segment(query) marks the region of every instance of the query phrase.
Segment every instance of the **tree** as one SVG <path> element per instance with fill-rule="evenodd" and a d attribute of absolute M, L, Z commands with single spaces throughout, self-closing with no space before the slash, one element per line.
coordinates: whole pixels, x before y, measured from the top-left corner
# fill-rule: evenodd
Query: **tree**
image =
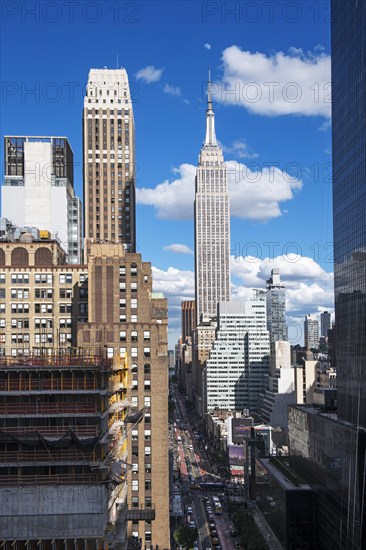
<path fill-rule="evenodd" d="M 188 549 L 193 548 L 194 543 L 198 538 L 198 532 L 197 528 L 192 529 L 187 526 L 183 525 L 174 531 L 173 536 L 176 543 Z"/>

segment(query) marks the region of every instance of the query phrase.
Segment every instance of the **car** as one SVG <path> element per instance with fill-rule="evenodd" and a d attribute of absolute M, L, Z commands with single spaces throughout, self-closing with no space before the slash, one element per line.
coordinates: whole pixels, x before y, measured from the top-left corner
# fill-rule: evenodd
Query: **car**
<path fill-rule="evenodd" d="M 195 529 L 196 527 L 196 525 L 194 521 L 190 521 L 189 526 L 191 529 Z"/>
<path fill-rule="evenodd" d="M 212 544 L 216 546 L 217 545 L 219 544 L 218 538 L 216 537 L 212 537 Z"/>
<path fill-rule="evenodd" d="M 192 514 L 193 512 L 193 510 L 191 506 L 187 506 L 187 514 Z"/>

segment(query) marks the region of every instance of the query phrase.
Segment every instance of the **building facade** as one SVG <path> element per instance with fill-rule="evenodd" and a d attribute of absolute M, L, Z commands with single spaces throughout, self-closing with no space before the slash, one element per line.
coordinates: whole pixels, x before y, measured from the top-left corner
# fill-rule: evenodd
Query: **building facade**
<path fill-rule="evenodd" d="M 82 259 L 81 204 L 74 192 L 73 169 L 73 154 L 67 139 L 63 137 L 5 136 L 4 147 L 4 160 L 5 172 L 2 190 L 2 216 L 9 219 L 12 223 L 20 227 L 30 226 L 49 231 L 53 238 L 58 238 L 67 255 L 67 263 L 80 264 Z"/>
<path fill-rule="evenodd" d="M 131 253 L 136 250 L 135 207 L 135 142 L 133 109 L 127 73 L 125 69 L 90 69 L 84 102 L 83 122 L 84 184 L 84 235 L 86 239 L 92 239 L 96 242 L 122 242 Z"/>
<path fill-rule="evenodd" d="M 181 305 L 181 325 L 182 337 L 183 343 L 187 337 L 192 337 L 192 332 L 196 326 L 196 312 L 195 303 L 194 299 L 189 301 L 183 301 Z"/>
<path fill-rule="evenodd" d="M 326 338 L 328 336 L 328 332 L 331 328 L 331 314 L 327 311 L 323 311 L 320 316 L 321 336 Z"/>
<path fill-rule="evenodd" d="M 306 315 L 304 322 L 304 338 L 305 348 L 308 350 L 314 349 L 318 349 L 319 345 L 319 321 L 311 317 L 311 315 Z"/>
<path fill-rule="evenodd" d="M 270 334 L 271 341 L 286 341 L 288 338 L 288 333 L 286 321 L 286 302 L 285 287 L 280 280 L 280 272 L 278 268 L 271 269 L 271 277 L 266 282 L 267 321 L 267 328 Z"/>
<path fill-rule="evenodd" d="M 227 175 L 222 150 L 217 143 L 214 125 L 214 114 L 211 95 L 211 82 L 208 83 L 208 101 L 206 113 L 206 135 L 204 144 L 201 150 L 196 176 L 195 191 L 195 277 L 196 315 L 197 323 L 201 321 L 201 316 L 217 316 L 217 304 L 221 301 L 230 301 L 230 211 Z"/>
<path fill-rule="evenodd" d="M 207 406 L 207 411 L 211 412 L 216 408 L 224 410 L 232 410 L 249 409 L 250 413 L 259 411 L 259 404 L 260 394 L 264 392 L 270 364 L 269 336 L 266 326 L 266 306 L 265 291 L 253 291 L 253 296 L 251 300 L 240 302 L 220 302 L 219 307 L 218 326 L 215 340 L 209 356 L 206 362 Z"/>

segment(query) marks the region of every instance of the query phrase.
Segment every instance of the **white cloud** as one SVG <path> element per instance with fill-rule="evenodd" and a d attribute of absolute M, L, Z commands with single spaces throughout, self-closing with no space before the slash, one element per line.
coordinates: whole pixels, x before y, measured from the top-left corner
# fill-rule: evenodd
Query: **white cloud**
<path fill-rule="evenodd" d="M 179 96 L 181 95 L 181 91 L 180 88 L 166 83 L 163 89 L 164 93 L 175 96 Z"/>
<path fill-rule="evenodd" d="M 222 59 L 224 66 L 223 80 L 213 90 L 215 99 L 224 103 L 240 105 L 252 112 L 263 115 L 273 116 L 284 115 L 305 115 L 310 116 L 319 115 L 328 119 L 331 115 L 330 81 L 331 82 L 330 56 L 325 54 L 323 50 L 317 47 L 314 53 L 310 52 L 306 54 L 300 49 L 292 47 L 287 55 L 281 51 L 271 55 L 258 52 L 243 51 L 237 46 L 233 45 L 223 51 Z"/>
<path fill-rule="evenodd" d="M 204 46 L 205 49 L 210 50 L 211 50 L 211 45 L 209 43 L 205 43 Z"/>
<path fill-rule="evenodd" d="M 302 186 L 301 180 L 295 178 L 275 167 L 265 167 L 262 171 L 256 163 L 241 164 L 234 161 L 227 161 L 228 183 L 231 202 L 231 215 L 239 218 L 256 220 L 263 222 L 282 215 L 280 203 L 293 199 L 295 191 L 300 190 Z M 181 176 L 171 182 L 167 180 L 153 188 L 147 188 L 137 189 L 137 203 L 154 206 L 157 211 L 157 218 L 164 219 L 186 220 L 193 218 L 193 208 L 196 167 L 189 164 L 182 164 L 175 172 Z"/>
<path fill-rule="evenodd" d="M 164 219 L 186 220 L 192 218 L 193 214 L 194 186 L 196 167 L 189 164 L 182 164 L 179 168 L 172 171 L 177 174 L 177 178 L 170 182 L 166 180 L 162 183 L 158 184 L 155 188 L 144 188 L 136 190 L 136 197 L 139 204 L 154 206 L 157 211 L 157 218 Z"/>
<path fill-rule="evenodd" d="M 230 146 L 226 146 L 220 143 L 220 145 L 225 153 L 231 154 L 235 157 L 242 159 L 246 158 L 250 159 L 257 158 L 259 155 L 252 150 L 250 146 L 249 147 L 244 138 L 242 138 L 234 141 Z"/>
<path fill-rule="evenodd" d="M 164 69 L 162 68 L 159 69 L 151 65 L 146 67 L 139 70 L 136 74 L 136 76 L 137 80 L 141 80 L 147 83 L 150 83 L 159 81 L 162 75 Z"/>
<path fill-rule="evenodd" d="M 164 251 L 169 251 L 174 253 L 187 254 L 192 255 L 193 251 L 187 246 L 183 244 L 175 243 L 163 247 Z"/>

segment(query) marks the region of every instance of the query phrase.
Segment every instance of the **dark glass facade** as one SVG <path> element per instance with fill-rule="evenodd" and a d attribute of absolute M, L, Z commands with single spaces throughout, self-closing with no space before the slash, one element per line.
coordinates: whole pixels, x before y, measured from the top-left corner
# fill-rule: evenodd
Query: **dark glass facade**
<path fill-rule="evenodd" d="M 332 0 L 332 112 L 333 144 L 333 194 L 334 238 L 336 343 L 337 365 L 338 411 L 339 417 L 360 426 L 366 427 L 366 2 L 362 0 Z"/>
<path fill-rule="evenodd" d="M 366 429 L 357 429 L 348 423 L 339 420 L 336 414 L 323 414 L 311 406 L 298 406 L 294 405 L 289 407 L 289 429 L 290 463 L 296 472 L 313 488 L 316 499 L 317 550 L 363 550 L 366 546 L 364 498 Z"/>

